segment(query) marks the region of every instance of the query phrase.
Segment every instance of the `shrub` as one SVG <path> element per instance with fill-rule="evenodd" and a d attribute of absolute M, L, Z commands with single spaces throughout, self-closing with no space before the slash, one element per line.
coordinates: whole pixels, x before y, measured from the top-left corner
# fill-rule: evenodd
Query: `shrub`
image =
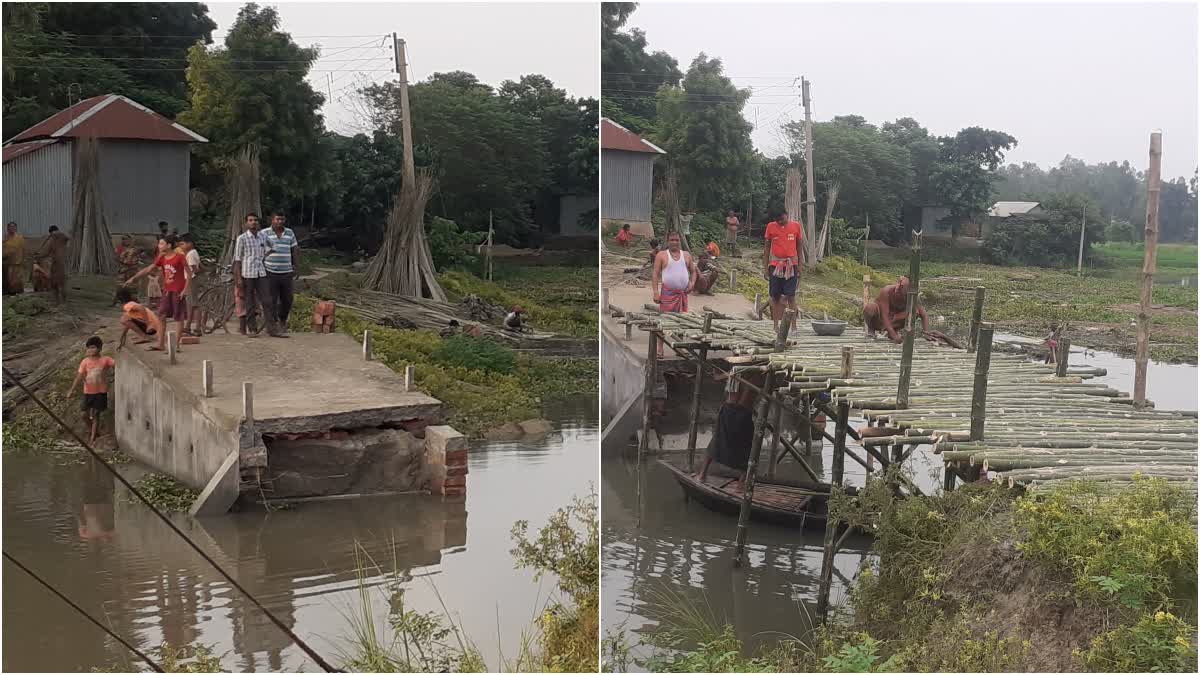
<path fill-rule="evenodd" d="M 1192 641 L 1196 631 L 1195 627 L 1167 612 L 1159 611 L 1152 615 L 1146 614 L 1133 626 L 1124 626 L 1096 637 L 1087 652 L 1076 652 L 1088 670 L 1102 672 L 1197 672 L 1197 650 Z"/>
<path fill-rule="evenodd" d="M 898 670 L 897 664 L 898 658 L 893 656 L 885 660 L 878 654 L 879 642 L 866 633 L 862 633 L 856 636 L 857 643 L 851 641 L 844 644 L 838 653 L 823 657 L 824 663 L 830 672 L 892 672 Z"/>
<path fill-rule="evenodd" d="M 1075 262 L 1078 251 L 1080 220 L 1080 210 L 1072 211 L 1047 211 L 1043 214 L 1010 216 L 995 224 L 984 238 L 984 249 L 990 262 L 1000 265 L 1026 265 L 1046 267 L 1053 267 Z M 1089 218 L 1086 225 L 1085 256 L 1090 256 L 1090 246 L 1104 241 L 1104 225 L 1098 220 Z"/>
<path fill-rule="evenodd" d="M 1164 480 L 1138 477 L 1130 488 L 1113 492 L 1092 481 L 1070 481 L 1067 485 L 1034 493 L 1017 502 L 1016 523 L 1028 533 L 1018 547 L 1030 558 L 1071 572 L 1077 593 L 1085 599 L 1108 600 L 1133 610 L 1171 608 L 1178 599 L 1195 598 L 1197 567 L 1197 531 L 1192 523 L 1196 500 Z"/>
<path fill-rule="evenodd" d="M 515 369 L 516 359 L 513 351 L 488 339 L 465 336 L 455 336 L 442 340 L 432 356 L 434 361 L 451 366 L 509 374 Z"/>
<path fill-rule="evenodd" d="M 459 226 L 454 221 L 434 216 L 427 229 L 428 242 L 435 267 L 441 269 L 457 265 L 468 266 L 477 264 L 478 260 L 472 253 L 473 247 L 486 239 L 486 233 L 460 231 Z"/>
<path fill-rule="evenodd" d="M 1137 235 L 1135 227 L 1128 221 L 1123 220 L 1113 220 L 1106 226 L 1105 231 L 1106 240 L 1110 242 L 1132 243 L 1137 241 Z"/>

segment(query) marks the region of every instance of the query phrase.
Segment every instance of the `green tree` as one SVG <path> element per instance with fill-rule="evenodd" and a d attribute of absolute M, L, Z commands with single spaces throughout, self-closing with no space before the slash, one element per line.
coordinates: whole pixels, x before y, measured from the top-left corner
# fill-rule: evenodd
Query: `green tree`
<path fill-rule="evenodd" d="M 677 60 L 663 51 L 647 52 L 648 41 L 643 31 L 635 28 L 625 33 L 622 29 L 636 8 L 636 3 L 606 2 L 601 4 L 602 31 L 601 36 L 601 58 L 603 113 L 607 117 L 639 134 L 649 133 L 652 129 L 657 110 L 656 94 L 662 86 L 677 86 L 684 74 L 679 70 Z"/>
<path fill-rule="evenodd" d="M 992 263 L 1006 265 L 1031 265 L 1047 267 L 1064 266 L 1073 267 L 1077 260 L 1081 219 L 1086 212 L 1085 239 L 1085 260 L 1090 259 L 1092 246 L 1106 241 L 1107 219 L 1102 217 L 1098 205 L 1086 193 L 1049 193 L 1037 196 L 1034 200 L 1040 202 L 1045 212 L 1039 214 L 1007 217 L 993 227 L 984 240 L 985 252 Z"/>
<path fill-rule="evenodd" d="M 955 136 L 939 138 L 940 152 L 932 174 L 933 190 L 941 205 L 949 207 L 956 224 L 981 215 L 987 212 L 993 202 L 992 186 L 997 172 L 1003 161 L 1004 152 L 1016 146 L 1017 140 L 1007 133 L 976 127 L 969 127 L 959 131 Z"/>
<path fill-rule="evenodd" d="M 277 10 L 249 3 L 241 8 L 222 48 L 210 49 L 200 43 L 193 46 L 188 55 L 187 79 L 190 95 L 189 106 L 180 116 L 180 121 L 208 138 L 210 143 L 197 145 L 192 152 L 202 161 L 202 185 L 211 190 L 220 188 L 226 161 L 244 146 L 258 145 L 262 167 L 264 203 L 270 207 L 291 209 L 306 196 L 314 194 L 320 185 L 322 167 L 313 161 L 319 154 L 324 122 L 319 110 L 325 99 L 304 80 L 318 54 L 316 49 L 297 46 L 289 34 L 280 30 Z"/>
<path fill-rule="evenodd" d="M 182 76 L 188 50 L 196 42 L 209 43 L 215 24 L 208 16 L 205 4 L 184 2 L 130 3 L 104 2 L 90 3 L 6 3 L 3 8 L 4 134 L 6 139 L 80 99 L 108 93 L 123 94 L 171 118 L 185 108 L 188 88 Z"/>
<path fill-rule="evenodd" d="M 524 245 L 536 235 L 530 207 L 540 190 L 553 183 L 545 133 L 538 118 L 523 113 L 469 73 L 436 73 L 427 80 L 409 87 L 415 155 L 424 157 L 438 180 L 438 193 L 429 204 L 430 212 L 455 222 L 466 231 L 486 230 L 489 210 L 493 212 L 498 241 Z M 363 92 L 377 125 L 388 134 L 399 137 L 399 87 L 391 82 L 367 87 Z"/>
<path fill-rule="evenodd" d="M 747 194 L 750 188 L 750 175 L 754 153 L 750 135 L 752 126 L 741 114 L 751 92 L 737 88 L 724 74 L 721 61 L 701 53 L 692 63 L 680 87 L 665 87 L 659 91 L 655 128 L 651 138 L 667 152 L 666 161 L 676 168 L 679 175 L 681 200 L 684 207 L 699 210 L 720 208 Z"/>

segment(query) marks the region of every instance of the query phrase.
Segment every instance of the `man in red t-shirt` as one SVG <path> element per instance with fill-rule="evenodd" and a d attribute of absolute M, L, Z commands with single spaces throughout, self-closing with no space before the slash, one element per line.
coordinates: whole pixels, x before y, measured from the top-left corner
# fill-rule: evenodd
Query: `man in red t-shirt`
<path fill-rule="evenodd" d="M 124 285 L 129 286 L 139 278 L 156 269 L 161 270 L 163 295 L 158 310 L 158 315 L 164 323 L 173 319 L 176 324 L 176 335 L 181 337 L 188 314 L 187 301 L 185 296 L 192 274 L 185 255 L 177 250 L 174 236 L 159 240 L 158 254 L 154 262 L 126 281 Z M 150 349 L 155 350 L 164 350 L 166 346 L 166 330 L 159 331 L 158 344 Z"/>
<path fill-rule="evenodd" d="M 769 282 L 769 291 L 771 311 L 774 328 L 778 332 L 779 322 L 783 317 L 785 300 L 788 309 L 795 310 L 795 296 L 800 278 L 799 247 L 803 239 L 803 229 L 799 223 L 791 220 L 786 210 L 782 210 L 767 226 L 765 233 L 766 244 L 764 248 L 764 276 Z"/>

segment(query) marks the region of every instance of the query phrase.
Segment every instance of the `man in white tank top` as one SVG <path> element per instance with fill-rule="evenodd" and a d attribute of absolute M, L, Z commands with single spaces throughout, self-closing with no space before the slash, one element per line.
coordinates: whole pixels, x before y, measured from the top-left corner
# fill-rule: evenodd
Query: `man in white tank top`
<path fill-rule="evenodd" d="M 681 242 L 679 233 L 673 232 L 668 236 L 668 245 L 667 250 L 659 252 L 655 259 L 652 278 L 653 299 L 662 312 L 688 312 L 688 296 L 694 288 L 697 276 L 695 264 L 690 254 L 681 250 Z"/>

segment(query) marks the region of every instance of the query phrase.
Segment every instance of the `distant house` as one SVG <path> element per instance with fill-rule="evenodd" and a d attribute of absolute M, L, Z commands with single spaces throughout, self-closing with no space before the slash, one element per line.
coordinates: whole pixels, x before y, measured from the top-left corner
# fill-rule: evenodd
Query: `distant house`
<path fill-rule="evenodd" d="M 655 159 L 667 153 L 657 146 L 609 119 L 603 118 L 601 122 L 601 221 L 603 225 L 620 225 L 628 223 L 635 234 L 652 236 L 651 216 L 653 193 L 653 167 Z"/>
<path fill-rule="evenodd" d="M 988 213 L 988 217 L 995 218 L 1004 218 L 1014 215 L 1035 215 L 1043 213 L 1042 209 L 1039 202 L 1009 201 L 999 201 L 992 206 Z"/>
<path fill-rule="evenodd" d="M 99 139 L 99 154 L 101 199 L 109 229 L 113 234 L 156 234 L 158 221 L 166 221 L 181 232 L 187 231 L 189 206 L 190 144 L 208 139 L 126 97 L 112 93 L 85 99 L 14 136 L 3 148 L 3 222 L 16 222 L 21 234 L 42 238 L 52 224 L 69 233 L 73 219 L 74 139 L 88 137 Z"/>
<path fill-rule="evenodd" d="M 1005 218 L 1012 216 L 1035 216 L 1043 214 L 1044 210 L 1039 202 L 1017 201 L 997 201 L 989 210 L 983 224 L 981 236 L 986 236 L 995 224 Z"/>

